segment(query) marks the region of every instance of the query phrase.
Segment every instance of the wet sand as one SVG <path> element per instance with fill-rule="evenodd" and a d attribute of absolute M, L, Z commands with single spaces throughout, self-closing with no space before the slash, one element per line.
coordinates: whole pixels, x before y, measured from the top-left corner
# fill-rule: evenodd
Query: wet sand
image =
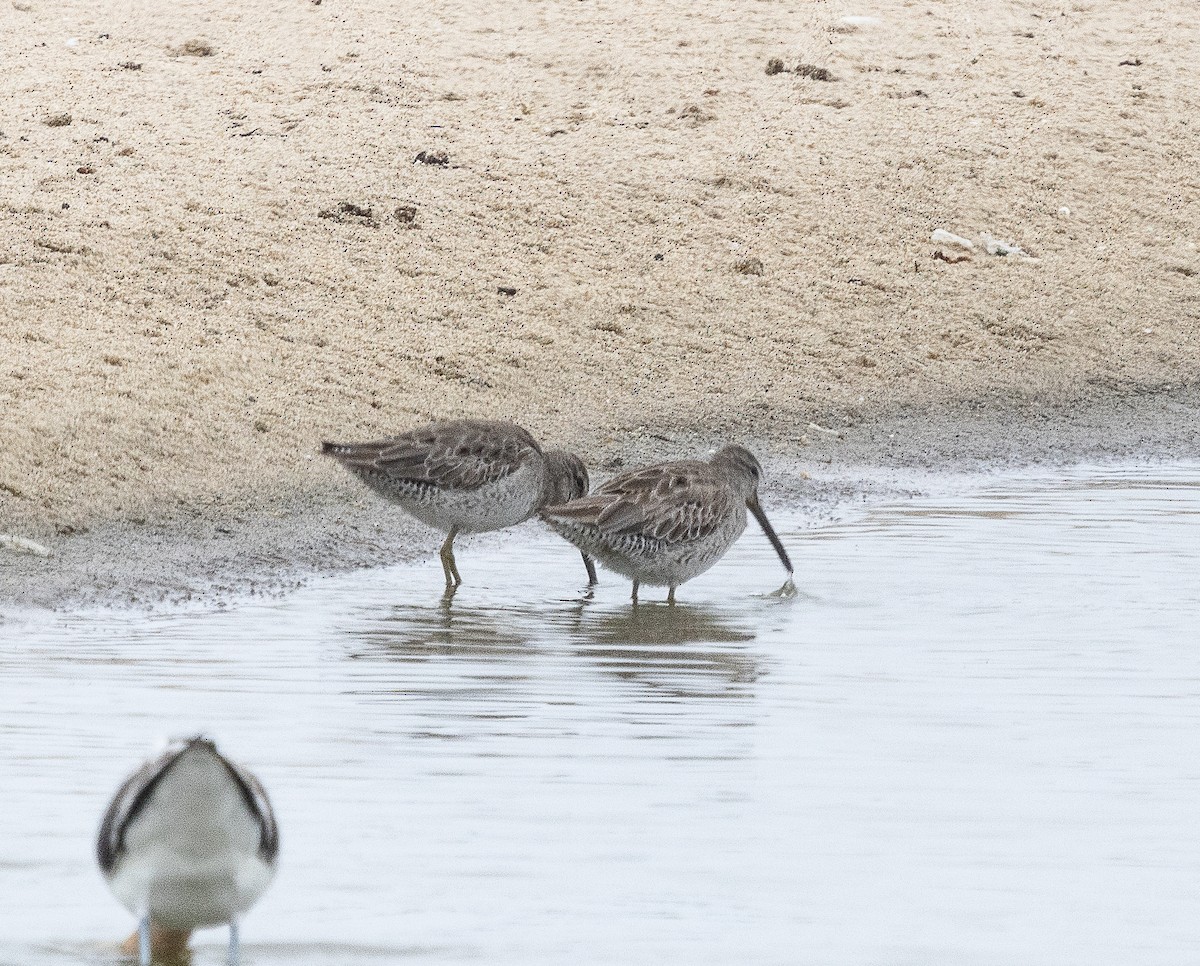
<path fill-rule="evenodd" d="M 1026 4 L 985 13 L 966 0 L 935 5 L 763 4 L 515 4 L 482 20 L 451 4 L 219 3 L 199 7 L 20 0 L 7 9 L 0 248 L 0 529 L 49 546 L 50 559 L 0 552 L 0 600 L 33 603 L 184 598 L 202 588 L 241 587 L 424 552 L 432 542 L 314 456 L 321 437 L 382 435 L 435 416 L 508 414 L 548 441 L 577 448 L 595 468 L 688 454 L 730 437 L 752 441 L 785 468 L 813 475 L 802 494 L 820 514 L 889 480 L 888 464 L 929 468 L 1195 452 L 1200 190 L 1194 165 L 1197 95 L 1187 73 L 1200 54 L 1200 26 L 1172 3 Z M 982 234 L 1021 246 L 1030 256 L 987 254 Z M 937 228 L 972 238 L 973 252 L 930 240 Z"/>
<path fill-rule="evenodd" d="M 228 599 L 235 594 L 274 594 L 290 590 L 313 576 L 386 564 L 433 554 L 441 538 L 323 463 L 315 464 L 323 489 L 273 492 L 268 499 L 212 503 L 134 525 L 119 519 L 52 540 L 53 557 L 6 553 L 0 556 L 0 604 L 19 607 L 148 606 Z M 758 441 L 767 472 L 764 505 L 789 507 L 810 527 L 830 523 L 865 504 L 942 490 L 957 477 L 989 474 L 1019 466 L 1067 466 L 1080 463 L 1200 460 L 1200 395 L 1176 393 L 1067 407 L 1031 405 L 1018 412 L 1007 402 L 934 410 L 922 409 L 848 425 L 844 419 L 836 433 L 808 430 L 812 439 L 799 456 L 786 443 Z M 652 459 L 693 457 L 706 452 L 711 442 L 698 433 L 669 435 L 640 431 L 596 468 L 596 478 Z M 460 561 L 465 570 L 473 564 L 475 541 L 502 539 L 498 534 L 461 540 Z"/>

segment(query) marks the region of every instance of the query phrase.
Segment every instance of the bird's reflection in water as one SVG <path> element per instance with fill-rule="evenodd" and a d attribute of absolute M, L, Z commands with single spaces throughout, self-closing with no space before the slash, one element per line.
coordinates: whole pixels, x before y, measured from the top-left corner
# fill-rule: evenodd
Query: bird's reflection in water
<path fill-rule="evenodd" d="M 758 607 L 746 613 L 692 604 L 667 605 L 648 603 L 636 607 L 601 605 L 586 594 L 574 599 L 523 604 L 477 604 L 446 598 L 438 603 L 399 605 L 351 631 L 355 639 L 368 647 L 354 651 L 355 658 L 422 663 L 449 659 L 478 681 L 482 671 L 511 680 L 567 672 L 581 689 L 586 684 L 578 675 L 580 661 L 609 677 L 645 687 L 658 697 L 748 696 L 749 686 L 762 674 L 761 661 L 748 645 L 757 637 Z M 455 672 L 449 664 L 437 674 L 441 681 Z M 421 689 L 414 679 L 407 687 Z"/>
<path fill-rule="evenodd" d="M 693 604 L 645 604 L 588 614 L 573 637 L 576 653 L 594 666 L 629 683 L 637 683 L 658 696 L 678 698 L 750 696 L 749 686 L 762 674 L 758 655 L 745 646 L 757 636 L 747 617 Z"/>
<path fill-rule="evenodd" d="M 585 613 L 587 617 L 578 630 L 593 643 L 629 646 L 646 645 L 732 644 L 753 641 L 757 635 L 744 617 L 714 608 L 691 604 L 642 603 L 637 606 Z"/>
<path fill-rule="evenodd" d="M 396 605 L 388 615 L 374 620 L 354 635 L 372 648 L 369 653 L 357 653 L 356 657 L 379 656 L 402 660 L 421 660 L 443 655 L 465 656 L 472 655 L 500 657 L 533 653 L 535 648 L 527 616 L 519 609 L 508 610 L 496 607 L 451 607 L 445 601 L 437 605 Z"/>

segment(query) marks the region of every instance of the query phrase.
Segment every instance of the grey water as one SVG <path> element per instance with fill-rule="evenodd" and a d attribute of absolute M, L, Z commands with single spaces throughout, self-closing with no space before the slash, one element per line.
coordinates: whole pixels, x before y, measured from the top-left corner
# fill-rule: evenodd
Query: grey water
<path fill-rule="evenodd" d="M 103 806 L 121 778 L 164 736 L 206 731 L 265 780 L 282 823 L 282 862 L 275 885 L 242 924 L 245 964 L 275 964 L 963 964 L 1196 964 L 1200 947 L 1200 466 L 1104 469 L 998 478 L 869 509 L 822 530 L 803 530 L 785 511 L 772 514 L 797 565 L 797 598 L 764 597 L 783 581 L 777 559 L 753 524 L 724 562 L 681 590 L 676 608 L 652 599 L 631 610 L 626 583 L 608 575 L 589 599 L 577 554 L 535 526 L 463 543 L 457 557 L 467 583 L 447 607 L 436 559 L 323 580 L 288 596 L 192 610 L 21 615 L 0 626 L 0 964 L 117 963 L 114 945 L 133 925 L 94 870 L 91 841 Z M 195 964 L 222 962 L 223 930 L 197 935 Z"/>

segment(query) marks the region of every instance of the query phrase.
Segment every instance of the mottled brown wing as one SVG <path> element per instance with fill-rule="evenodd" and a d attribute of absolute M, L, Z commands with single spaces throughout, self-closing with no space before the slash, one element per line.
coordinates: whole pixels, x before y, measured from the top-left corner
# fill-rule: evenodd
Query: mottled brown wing
<path fill-rule="evenodd" d="M 471 490 L 507 477 L 541 450 L 527 431 L 511 423 L 480 420 L 461 420 L 435 424 L 372 443 L 354 444 L 324 444 L 324 452 L 334 457 L 349 468 L 373 469 L 395 479 L 446 489 Z"/>
<path fill-rule="evenodd" d="M 639 469 L 609 480 L 590 496 L 544 510 L 544 516 L 562 521 L 595 526 L 603 533 L 612 536 L 641 536 L 670 543 L 680 543 L 702 538 L 712 533 L 736 507 L 736 497 L 725 482 L 717 477 L 706 463 L 682 461 Z"/>

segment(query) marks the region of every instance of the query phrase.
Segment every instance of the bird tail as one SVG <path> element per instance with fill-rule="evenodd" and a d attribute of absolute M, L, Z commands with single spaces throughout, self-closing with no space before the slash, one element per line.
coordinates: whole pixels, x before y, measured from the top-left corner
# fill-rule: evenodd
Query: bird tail
<path fill-rule="evenodd" d="M 542 508 L 540 515 L 543 519 L 560 521 L 565 523 L 588 524 L 595 524 L 599 516 L 612 500 L 604 495 L 592 495 L 573 500 L 563 504 L 547 506 Z"/>
<path fill-rule="evenodd" d="M 373 457 L 377 455 L 380 449 L 380 443 L 341 443 L 329 441 L 322 441 L 321 448 L 322 454 L 341 461 L 369 456 Z"/>

